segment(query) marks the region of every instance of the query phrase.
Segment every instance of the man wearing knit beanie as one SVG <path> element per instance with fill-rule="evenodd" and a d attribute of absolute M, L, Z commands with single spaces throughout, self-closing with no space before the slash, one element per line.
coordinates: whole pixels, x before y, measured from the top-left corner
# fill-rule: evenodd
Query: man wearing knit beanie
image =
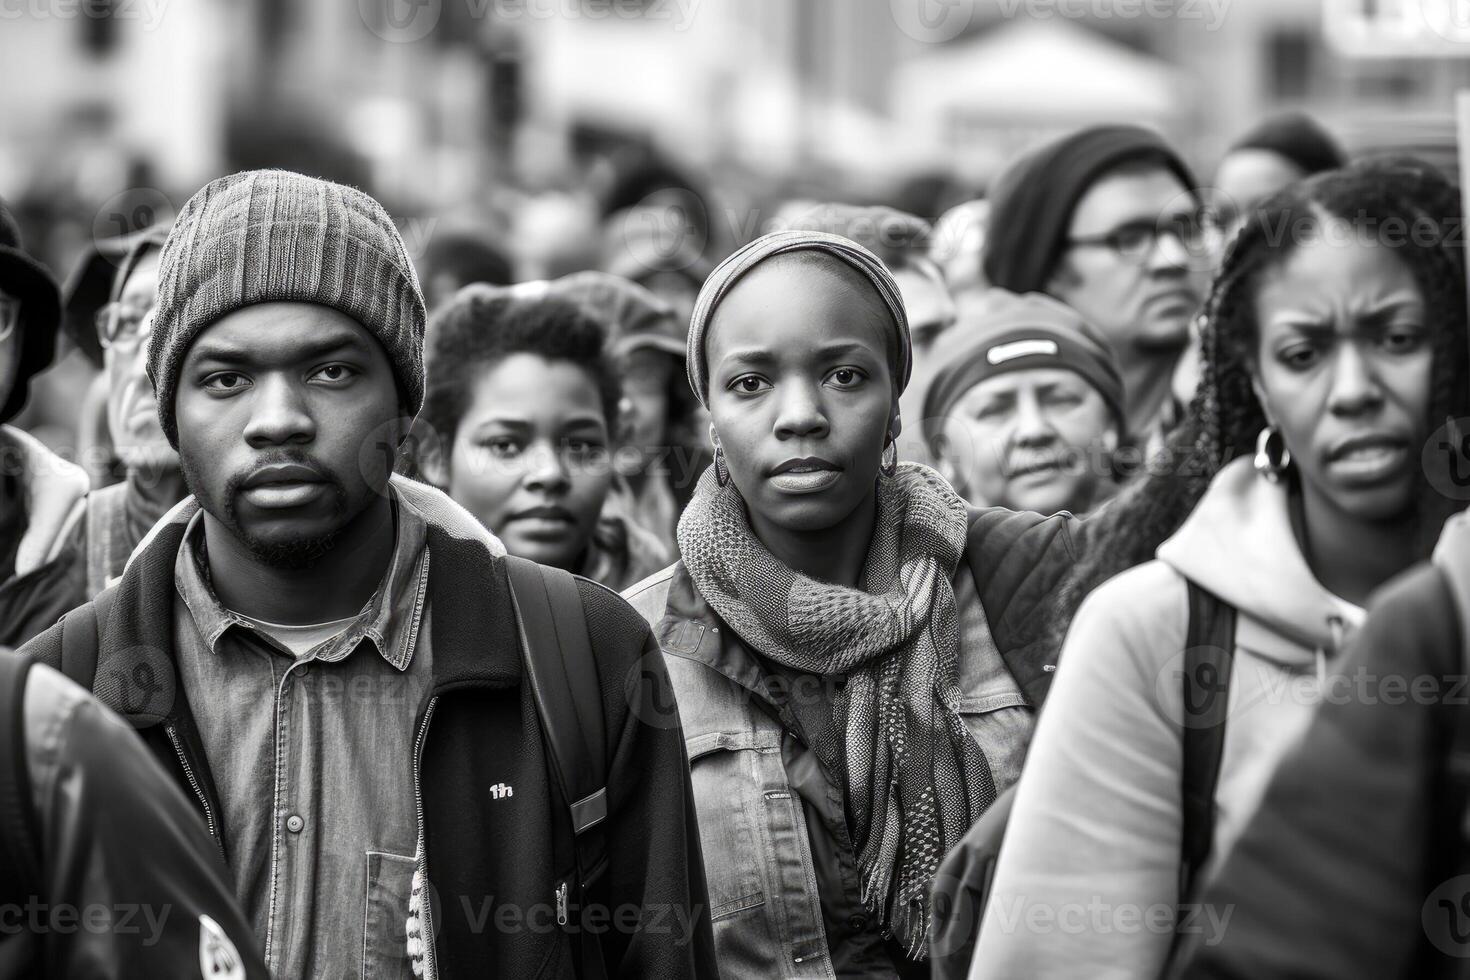
<path fill-rule="evenodd" d="M 936 352 L 943 365 L 930 387 L 924 405 L 925 434 L 938 461 L 938 469 L 973 504 L 1052 514 L 1065 510 L 1081 517 L 1103 502 L 1116 489 L 1111 460 L 1124 428 L 1124 385 L 1108 340 L 1071 308 L 1040 293 L 1018 295 L 993 288 L 983 311 L 962 319 Z"/>
<path fill-rule="evenodd" d="M 984 258 L 985 271 L 990 284 L 1018 293 L 1041 291 L 1073 307 L 1107 337 L 1117 355 L 1125 386 L 1128 436 L 1140 443 L 1157 434 L 1171 413 L 1170 384 L 1173 368 L 1189 340 L 1189 325 L 1202 304 L 1219 238 L 1196 190 L 1194 178 L 1179 156 L 1157 133 L 1134 125 L 1087 127 L 1035 149 L 1011 165 L 996 181 Z"/>
<path fill-rule="evenodd" d="M 99 698 L 127 716 L 193 799 L 229 862 L 240 901 L 273 976 L 530 976 L 550 961 L 565 967 L 543 975 L 571 978 L 581 932 L 483 927 L 487 897 L 525 909 L 566 897 L 570 829 L 543 746 L 536 701 L 522 695 L 521 635 L 501 543 L 442 493 L 391 474 L 423 396 L 424 300 L 401 238 L 382 206 L 359 190 L 283 171 L 254 171 L 215 180 L 184 205 L 163 247 L 148 363 L 163 433 L 176 448 L 191 496 L 163 517 L 138 547 L 119 583 L 28 646 L 39 660 L 70 669 L 93 663 L 90 681 Z M 635 614 L 612 593 L 567 579 L 593 640 L 590 658 L 619 692 L 600 692 L 598 728 L 558 735 L 607 744 L 606 759 L 637 760 L 638 772 L 608 772 L 601 827 L 620 844 L 595 893 L 619 904 L 665 901 L 691 925 L 685 936 L 608 935 L 599 948 L 608 975 L 703 975 L 712 948 L 694 826 L 679 726 L 638 724 L 640 700 L 621 686 L 658 647 Z"/>

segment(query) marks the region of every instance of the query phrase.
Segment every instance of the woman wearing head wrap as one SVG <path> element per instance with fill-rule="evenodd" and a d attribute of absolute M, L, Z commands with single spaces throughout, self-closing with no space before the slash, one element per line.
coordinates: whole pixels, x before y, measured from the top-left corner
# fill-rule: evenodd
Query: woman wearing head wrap
<path fill-rule="evenodd" d="M 917 464 L 897 464 L 893 447 L 901 426 L 897 402 L 911 371 L 906 313 L 892 276 L 875 255 L 848 239 L 816 231 L 767 235 L 731 255 L 705 282 L 692 319 L 687 365 L 690 384 L 709 409 L 716 456 L 679 523 L 680 562 L 625 593 L 659 636 L 674 685 L 690 757 L 722 976 L 928 976 L 924 963 L 930 881 L 943 855 L 1019 772 L 1033 717 L 1050 681 L 1049 655 L 1038 639 L 1039 613 L 1071 559 L 1070 518 L 971 509 L 935 472 Z"/>
<path fill-rule="evenodd" d="M 1050 705 L 1041 721 L 1013 802 L 970 977 L 1149 978 L 1163 974 L 1176 932 L 1220 942 L 1224 909 L 1190 907 L 1196 889 L 1230 852 L 1280 760 L 1342 678 L 1341 648 L 1373 591 L 1429 554 L 1446 516 L 1463 506 L 1458 455 L 1444 455 L 1446 421 L 1470 416 L 1470 390 L 1463 382 L 1467 353 L 1465 274 L 1459 192 L 1422 161 L 1404 160 L 1355 165 L 1291 185 L 1256 209 L 1230 248 L 1209 302 L 1200 392 L 1149 473 L 1089 520 L 1089 551 L 1074 572 L 1052 622 L 1062 630 L 1076 605 Z M 1200 731 L 1211 694 L 1228 710 L 1211 787 L 1188 780 L 1190 731 Z M 1209 644 L 1221 660 L 1186 673 L 1191 621 L 1210 608 L 1233 625 L 1233 640 Z"/>

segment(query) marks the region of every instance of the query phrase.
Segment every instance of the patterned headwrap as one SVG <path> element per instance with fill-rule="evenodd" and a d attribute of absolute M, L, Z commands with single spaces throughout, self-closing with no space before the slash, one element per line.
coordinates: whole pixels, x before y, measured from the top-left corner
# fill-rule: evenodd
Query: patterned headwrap
<path fill-rule="evenodd" d="M 691 320 L 686 359 L 686 368 L 690 385 L 702 403 L 707 407 L 709 375 L 706 359 L 706 338 L 716 309 L 734 286 L 757 265 L 777 255 L 801 251 L 813 251 L 829 255 L 859 272 L 871 282 L 891 314 L 896 342 L 890 349 L 894 361 L 891 365 L 896 391 L 901 393 L 909 381 L 912 367 L 912 349 L 907 317 L 899 289 L 890 272 L 881 260 L 869 250 L 851 240 L 832 234 L 804 231 L 782 231 L 766 235 L 746 245 L 729 256 L 707 278 L 698 296 Z"/>

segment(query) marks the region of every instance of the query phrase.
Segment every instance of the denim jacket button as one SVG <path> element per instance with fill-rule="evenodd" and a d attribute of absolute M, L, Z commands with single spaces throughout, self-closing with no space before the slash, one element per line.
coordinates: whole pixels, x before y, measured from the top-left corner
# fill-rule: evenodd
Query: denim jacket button
<path fill-rule="evenodd" d="M 300 833 L 304 827 L 304 819 L 299 815 L 293 814 L 288 817 L 286 823 L 287 829 L 292 833 Z"/>
<path fill-rule="evenodd" d="M 846 924 L 852 933 L 857 934 L 862 932 L 867 928 L 869 921 L 867 916 L 860 914 L 854 914 L 848 917 Z"/>

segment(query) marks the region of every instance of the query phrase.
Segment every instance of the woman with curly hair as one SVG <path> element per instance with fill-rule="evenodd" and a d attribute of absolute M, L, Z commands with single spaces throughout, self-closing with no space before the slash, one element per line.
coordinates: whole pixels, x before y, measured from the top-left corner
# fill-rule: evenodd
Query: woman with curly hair
<path fill-rule="evenodd" d="M 1155 977 L 1164 969 L 1176 931 L 1222 931 L 1224 910 L 1180 909 L 1192 899 L 1182 882 L 1205 880 L 1252 813 L 1277 762 L 1305 727 L 1347 631 L 1360 622 L 1369 593 L 1428 554 L 1445 517 L 1458 508 L 1430 435 L 1448 419 L 1467 415 L 1465 278 L 1459 197 L 1443 176 L 1415 160 L 1358 164 L 1288 187 L 1251 214 L 1227 254 L 1208 307 L 1201 388 L 1157 467 L 1093 520 L 1087 556 L 1074 570 L 1053 626 L 1062 629 L 1075 605 L 1047 713 L 1040 721 L 1017 792 L 971 970 L 971 977 Z M 1194 678 L 1226 694 L 1224 732 L 1206 842 L 1209 858 L 1186 863 L 1185 730 L 1197 716 L 1181 682 L 1192 604 L 1211 604 L 1234 625 L 1223 675 Z"/>
<path fill-rule="evenodd" d="M 424 475 L 500 537 L 510 554 L 571 571 L 615 590 L 628 586 L 668 563 L 670 553 L 655 536 L 607 504 L 614 479 L 613 462 L 620 390 L 616 369 L 608 353 L 606 329 L 571 300 L 555 295 L 547 283 L 537 282 L 511 287 L 467 285 L 432 315 L 426 337 L 426 393 L 422 417 L 436 436 L 418 445 L 416 463 Z"/>

